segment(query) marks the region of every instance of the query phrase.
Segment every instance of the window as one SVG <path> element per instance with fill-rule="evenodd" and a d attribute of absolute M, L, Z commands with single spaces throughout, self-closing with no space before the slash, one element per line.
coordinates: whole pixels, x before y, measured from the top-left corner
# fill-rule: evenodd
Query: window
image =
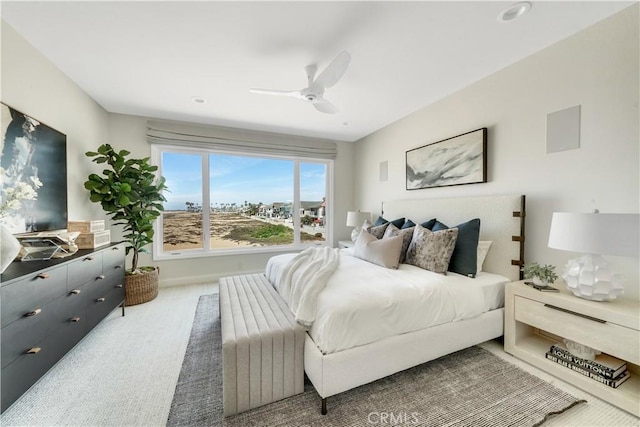
<path fill-rule="evenodd" d="M 325 244 L 330 241 L 329 230 L 332 195 L 330 190 L 333 161 L 325 159 L 295 158 L 282 156 L 238 154 L 178 146 L 152 145 L 152 154 L 168 184 L 164 213 L 157 222 L 154 243 L 154 259 L 161 259 L 262 251 L 273 251 Z"/>

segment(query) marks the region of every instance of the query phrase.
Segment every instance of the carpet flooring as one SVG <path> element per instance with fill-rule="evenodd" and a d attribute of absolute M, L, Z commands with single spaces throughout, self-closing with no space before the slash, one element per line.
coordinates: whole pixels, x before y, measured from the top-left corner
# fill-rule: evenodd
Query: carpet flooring
<path fill-rule="evenodd" d="M 311 385 L 307 383 L 304 393 L 226 419 L 222 418 L 221 346 L 217 295 L 203 295 L 199 301 L 190 338 L 167 422 L 167 426 L 223 426 L 227 427 L 254 426 L 354 426 L 386 425 L 447 426 L 538 426 L 551 416 L 584 402 L 531 374 L 479 347 L 469 348 L 332 397 L 328 399 L 329 412 L 325 417 L 319 413 L 320 399 Z"/>

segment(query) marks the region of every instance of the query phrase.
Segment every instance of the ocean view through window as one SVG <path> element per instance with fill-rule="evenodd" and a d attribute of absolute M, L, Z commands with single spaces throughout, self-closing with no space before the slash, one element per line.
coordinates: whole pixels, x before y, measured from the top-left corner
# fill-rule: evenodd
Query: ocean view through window
<path fill-rule="evenodd" d="M 328 242 L 331 195 L 330 184 L 332 161 L 324 159 L 294 158 L 209 151 L 198 148 L 156 146 L 151 150 L 169 187 L 163 213 L 156 224 L 156 238 L 154 244 L 154 258 L 160 259 L 300 248 L 311 245 L 324 245 Z"/>

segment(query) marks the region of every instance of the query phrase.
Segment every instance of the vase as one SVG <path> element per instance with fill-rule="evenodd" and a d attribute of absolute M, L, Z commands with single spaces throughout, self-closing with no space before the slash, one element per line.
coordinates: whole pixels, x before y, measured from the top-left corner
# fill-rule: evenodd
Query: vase
<path fill-rule="evenodd" d="M 4 272 L 8 266 L 12 263 L 20 251 L 21 245 L 17 238 L 2 224 L 0 224 L 0 273 Z"/>

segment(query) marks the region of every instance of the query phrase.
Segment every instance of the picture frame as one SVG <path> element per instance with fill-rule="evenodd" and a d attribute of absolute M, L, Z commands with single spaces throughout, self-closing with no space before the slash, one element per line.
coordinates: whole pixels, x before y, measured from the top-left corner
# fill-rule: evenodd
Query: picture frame
<path fill-rule="evenodd" d="M 481 128 L 410 150 L 406 151 L 406 189 L 410 190 L 481 183 L 487 183 L 487 128 Z"/>
<path fill-rule="evenodd" d="M 28 233 L 66 229 L 68 216 L 67 203 L 67 162 L 66 151 L 67 139 L 66 135 L 48 126 L 40 121 L 5 104 L 0 102 L 0 126 L 2 133 L 0 144 L 0 173 L 2 177 L 0 184 L 0 222 L 13 234 Z"/>

